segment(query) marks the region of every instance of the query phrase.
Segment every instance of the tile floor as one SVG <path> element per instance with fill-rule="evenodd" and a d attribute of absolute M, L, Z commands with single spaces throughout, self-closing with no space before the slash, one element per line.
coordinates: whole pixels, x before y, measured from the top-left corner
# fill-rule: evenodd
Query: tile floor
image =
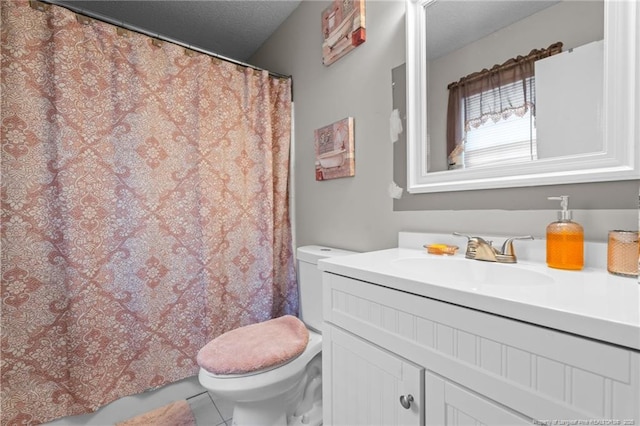
<path fill-rule="evenodd" d="M 45 426 L 112 426 L 118 422 L 123 421 L 180 399 L 186 400 L 190 405 L 198 426 L 232 426 L 233 404 L 216 398 L 205 390 L 198 382 L 197 375 L 157 389 L 121 398 L 105 406 L 94 412 L 76 416 L 65 417 L 46 423 Z"/>
<path fill-rule="evenodd" d="M 207 392 L 204 392 L 187 399 L 196 420 L 197 426 L 231 426 L 232 422 L 233 404 L 220 400 L 215 401 L 212 395 Z"/>

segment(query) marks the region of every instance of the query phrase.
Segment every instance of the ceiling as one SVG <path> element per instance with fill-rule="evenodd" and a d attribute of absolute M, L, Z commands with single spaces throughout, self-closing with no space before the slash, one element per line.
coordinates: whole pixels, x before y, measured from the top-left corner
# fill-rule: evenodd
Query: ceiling
<path fill-rule="evenodd" d="M 77 11 L 85 11 L 96 17 L 106 17 L 110 20 L 140 29 L 151 34 L 158 35 L 229 58 L 246 63 L 252 55 L 299 5 L 302 0 L 83 0 L 49 0 L 57 4 L 66 5 Z M 430 3 L 427 18 L 428 37 L 427 50 L 431 59 L 457 49 L 529 15 L 557 3 L 559 0 L 538 0 L 534 1 L 520 0 L 450 0 Z"/>
<path fill-rule="evenodd" d="M 206 1 L 190 0 L 141 1 L 137 0 L 56 0 L 56 4 L 68 6 L 76 11 L 87 11 L 89 15 L 107 17 L 111 20 L 171 39 L 229 58 L 244 62 L 258 49 L 292 12 L 300 4 L 300 0 L 210 0 Z"/>
<path fill-rule="evenodd" d="M 560 0 L 537 0 L 533 1 L 523 0 L 477 0 L 471 1 L 465 0 L 451 1 L 431 2 L 426 10 L 427 46 L 428 58 L 433 59 L 456 50 L 468 44 L 553 5 L 557 4 Z"/>

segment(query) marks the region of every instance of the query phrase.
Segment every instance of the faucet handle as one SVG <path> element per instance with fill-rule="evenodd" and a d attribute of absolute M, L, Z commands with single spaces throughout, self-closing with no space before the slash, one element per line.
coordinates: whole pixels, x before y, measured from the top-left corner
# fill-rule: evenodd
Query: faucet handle
<path fill-rule="evenodd" d="M 464 234 L 456 232 L 453 232 L 452 235 L 457 236 L 466 237 L 469 242 L 473 237 L 469 235 Z"/>
<path fill-rule="evenodd" d="M 495 262 L 495 256 L 499 254 L 496 249 L 492 245 L 492 241 L 488 241 L 480 237 L 467 235 L 456 232 L 454 232 L 453 235 L 465 237 L 467 238 L 467 244 L 465 256 L 468 259 L 475 259 L 488 260 L 489 257 Z M 482 252 L 478 255 L 478 251 Z"/>
<path fill-rule="evenodd" d="M 463 234 L 457 232 L 453 232 L 453 235 L 457 236 L 466 237 L 467 239 L 467 244 L 466 248 L 465 257 L 468 259 L 475 259 L 477 244 L 478 246 L 478 242 L 477 238 L 469 235 Z"/>
<path fill-rule="evenodd" d="M 485 244 L 489 246 L 492 246 L 493 241 L 485 240 L 484 238 L 477 236 L 472 236 L 455 232 L 451 233 L 456 236 L 460 236 L 468 238 L 467 239 L 468 244 Z"/>
<path fill-rule="evenodd" d="M 534 240 L 533 236 L 529 235 L 528 236 L 524 236 L 512 237 L 509 238 L 503 243 L 501 251 L 502 255 L 507 256 L 512 256 L 515 260 L 515 251 L 513 247 L 513 241 L 516 240 Z"/>

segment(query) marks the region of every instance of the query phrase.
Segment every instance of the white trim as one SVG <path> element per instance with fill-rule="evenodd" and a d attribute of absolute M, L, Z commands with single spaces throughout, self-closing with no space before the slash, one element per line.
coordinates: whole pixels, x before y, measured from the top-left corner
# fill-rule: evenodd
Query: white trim
<path fill-rule="evenodd" d="M 640 179 L 640 126 L 637 118 L 640 113 L 640 29 L 640 8 L 636 1 L 620 0 L 605 0 L 605 33 L 604 50 L 605 54 L 604 87 L 604 150 L 600 152 L 547 159 L 525 164 L 477 169 L 468 169 L 427 173 L 428 153 L 426 145 L 426 120 L 416 118 L 427 116 L 426 97 L 420 95 L 426 92 L 426 53 L 425 7 L 437 0 L 406 0 L 407 70 L 407 171 L 408 193 L 420 193 L 578 183 Z"/>

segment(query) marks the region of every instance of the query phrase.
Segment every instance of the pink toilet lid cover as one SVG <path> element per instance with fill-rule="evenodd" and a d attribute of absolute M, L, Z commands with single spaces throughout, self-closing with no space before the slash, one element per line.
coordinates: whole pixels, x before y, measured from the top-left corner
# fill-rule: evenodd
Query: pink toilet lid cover
<path fill-rule="evenodd" d="M 294 316 L 286 315 L 281 317 L 235 329 L 221 335 L 211 341 L 200 350 L 197 356 L 197 361 L 200 366 L 209 372 L 215 374 L 244 374 L 282 364 L 300 355 L 306 348 L 309 338 L 309 333 L 303 322 Z"/>

